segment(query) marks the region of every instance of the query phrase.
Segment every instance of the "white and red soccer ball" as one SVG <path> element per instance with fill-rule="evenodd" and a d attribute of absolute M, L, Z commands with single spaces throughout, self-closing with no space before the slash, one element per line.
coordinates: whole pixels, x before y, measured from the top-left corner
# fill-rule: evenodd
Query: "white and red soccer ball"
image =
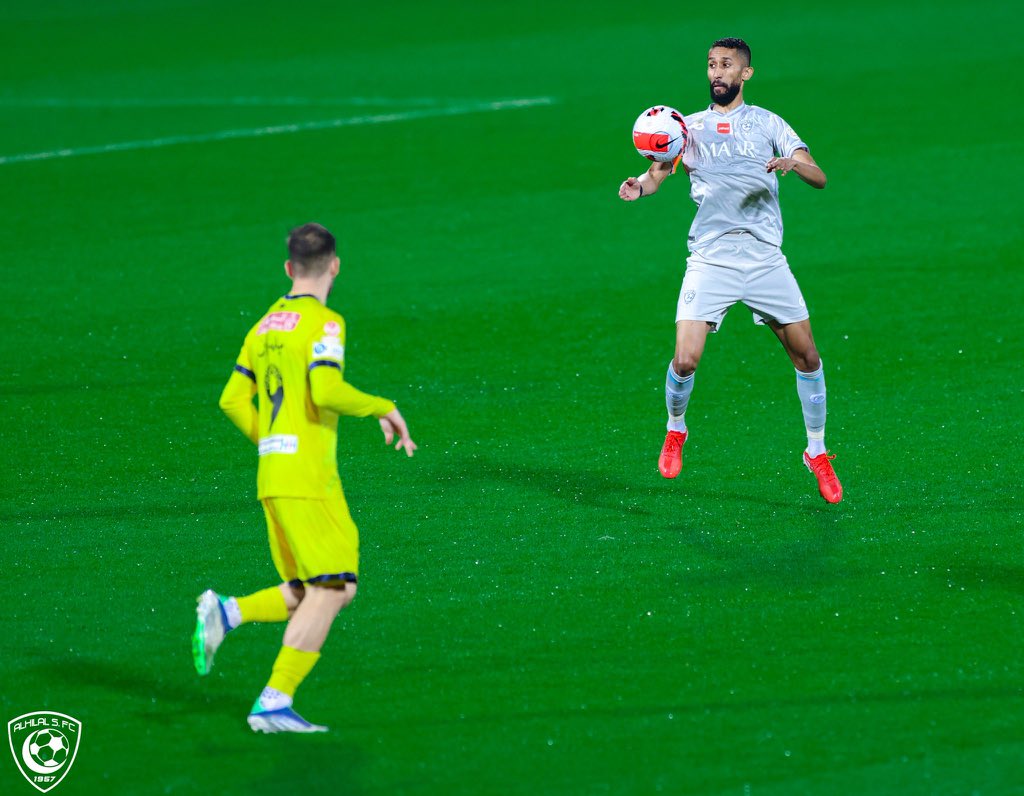
<path fill-rule="evenodd" d="M 658 105 L 645 110 L 637 119 L 633 127 L 633 143 L 639 154 L 651 161 L 670 162 L 674 160 L 682 153 L 688 138 L 688 134 L 683 115 L 673 107 Z"/>

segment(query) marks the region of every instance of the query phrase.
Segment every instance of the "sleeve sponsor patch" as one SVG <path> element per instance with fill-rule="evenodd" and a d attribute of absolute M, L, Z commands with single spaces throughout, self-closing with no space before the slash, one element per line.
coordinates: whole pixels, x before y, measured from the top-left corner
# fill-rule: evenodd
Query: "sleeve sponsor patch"
<path fill-rule="evenodd" d="M 265 436 L 259 440 L 258 447 L 259 456 L 277 453 L 286 454 L 294 454 L 298 452 L 298 446 L 299 444 L 297 435 L 282 435 Z"/>
<path fill-rule="evenodd" d="M 324 337 L 314 342 L 312 348 L 312 359 L 329 359 L 339 361 L 343 361 L 344 357 L 344 346 L 336 335 L 335 337 Z"/>

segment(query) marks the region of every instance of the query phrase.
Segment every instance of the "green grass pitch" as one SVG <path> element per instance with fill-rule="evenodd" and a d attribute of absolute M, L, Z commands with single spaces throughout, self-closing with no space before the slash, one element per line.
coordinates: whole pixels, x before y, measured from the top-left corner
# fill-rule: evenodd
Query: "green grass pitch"
<path fill-rule="evenodd" d="M 743 796 L 1024 794 L 1024 561 L 1021 538 L 1023 116 L 1013 74 L 1024 53 L 1014 3 L 880 2 L 715 8 L 599 2 L 310 3 L 44 0 L 0 9 L 0 223 L 5 294 L 2 394 L 0 721 L 47 708 L 83 720 L 82 749 L 59 794 L 647 795 Z M 329 303 L 347 318 L 350 381 L 398 401 L 421 448 L 412 461 L 384 448 L 373 421 L 343 420 L 339 467 L 364 542 L 359 598 L 337 621 L 320 664 L 298 694 L 297 708 L 333 730 L 321 737 L 254 737 L 243 721 L 279 646 L 281 627 L 247 626 L 226 642 L 208 679 L 196 678 L 189 658 L 194 598 L 205 587 L 241 594 L 274 582 L 254 487 L 255 454 L 215 405 L 247 327 L 288 284 L 281 270 L 286 230 L 313 219 L 337 232 L 344 269 Z M 681 478 L 666 483 L 655 469 L 664 425 L 662 388 L 692 207 L 685 178 L 674 177 L 656 199 L 628 206 L 615 197 L 619 181 L 644 169 L 628 138 L 636 113 L 657 102 L 692 112 L 708 102 L 703 60 L 710 41 L 727 34 L 748 39 L 756 68 L 746 99 L 782 114 L 806 140 L 831 181 L 824 193 L 784 178 L 785 249 L 808 301 L 830 388 L 828 438 L 847 496 L 839 507 L 823 504 L 800 460 L 804 436 L 791 368 L 774 338 L 737 306 L 707 348 L 688 415 L 692 432 Z M 0 751 L 0 793 L 35 793 Z"/>

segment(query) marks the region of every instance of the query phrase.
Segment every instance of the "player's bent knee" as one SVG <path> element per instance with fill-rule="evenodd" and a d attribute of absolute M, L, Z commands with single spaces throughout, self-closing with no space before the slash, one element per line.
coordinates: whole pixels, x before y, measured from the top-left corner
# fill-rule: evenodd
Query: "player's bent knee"
<path fill-rule="evenodd" d="M 285 596 L 286 601 L 289 605 L 289 609 L 292 610 L 302 601 L 305 596 L 305 588 L 301 581 L 296 581 L 282 583 L 281 588 Z M 292 600 L 287 599 L 290 593 Z"/>
<path fill-rule="evenodd" d="M 694 373 L 699 363 L 699 358 L 687 353 L 676 355 L 673 361 L 673 370 L 677 376 L 684 378 Z"/>
<path fill-rule="evenodd" d="M 793 358 L 795 367 L 800 371 L 806 373 L 812 373 L 818 370 L 821 365 L 821 361 L 817 351 L 813 346 L 810 350 L 798 353 L 794 353 Z"/>

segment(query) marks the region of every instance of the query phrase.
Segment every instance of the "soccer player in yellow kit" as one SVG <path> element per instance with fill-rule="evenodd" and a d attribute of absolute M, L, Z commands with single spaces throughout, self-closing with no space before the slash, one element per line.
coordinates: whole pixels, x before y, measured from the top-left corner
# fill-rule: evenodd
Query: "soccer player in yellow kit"
<path fill-rule="evenodd" d="M 343 494 L 336 461 L 338 415 L 378 417 L 386 442 L 412 456 L 416 448 L 401 414 L 390 400 L 361 392 L 343 380 L 345 328 L 342 316 L 324 306 L 340 267 L 333 235 L 319 224 L 305 224 L 289 233 L 286 272 L 293 281 L 292 291 L 277 301 L 247 334 L 232 375 L 219 399 L 222 410 L 259 449 L 257 492 L 265 512 L 272 558 L 283 583 L 243 597 L 224 597 L 209 589 L 199 597 L 193 647 L 195 666 L 200 675 L 209 673 L 216 652 L 228 632 L 248 622 L 287 622 L 282 645 L 269 680 L 247 717 L 250 727 L 257 732 L 320 732 L 328 728 L 305 721 L 292 707 L 294 692 L 316 663 L 334 617 L 355 597 L 358 572 L 358 534 Z"/>

